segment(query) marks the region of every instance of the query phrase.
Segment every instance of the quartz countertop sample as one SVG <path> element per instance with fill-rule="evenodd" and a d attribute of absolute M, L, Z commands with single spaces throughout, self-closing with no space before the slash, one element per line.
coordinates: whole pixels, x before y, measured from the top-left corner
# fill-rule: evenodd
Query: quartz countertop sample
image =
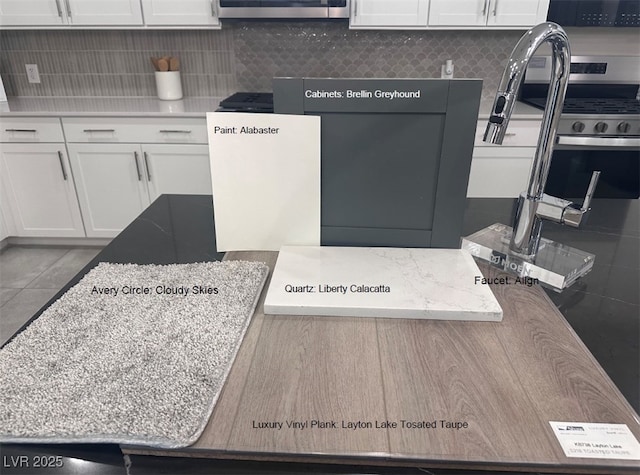
<path fill-rule="evenodd" d="M 146 117 L 175 117 L 204 118 L 206 113 L 215 111 L 223 97 L 186 97 L 180 100 L 170 101 L 160 100 L 154 97 L 19 97 L 9 97 L 7 103 L 0 103 L 0 116 L 10 117 L 29 116 L 51 116 L 55 117 L 84 116 L 117 116 Z"/>
<path fill-rule="evenodd" d="M 478 321 L 501 321 L 503 315 L 500 306 L 487 285 L 482 285 L 482 275 L 469 252 L 457 249 L 412 249 L 400 248 L 284 246 L 280 251 L 264 306 L 266 314 L 287 315 L 309 315 L 428 319 Z"/>

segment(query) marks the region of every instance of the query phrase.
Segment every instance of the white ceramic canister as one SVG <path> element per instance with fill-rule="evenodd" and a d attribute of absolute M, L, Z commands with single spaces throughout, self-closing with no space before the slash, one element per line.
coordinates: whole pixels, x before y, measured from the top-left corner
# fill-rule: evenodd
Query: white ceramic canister
<path fill-rule="evenodd" d="M 155 71 L 155 77 L 156 81 L 158 98 L 162 100 L 175 100 L 182 99 L 183 95 L 182 91 L 181 82 L 180 71 Z"/>

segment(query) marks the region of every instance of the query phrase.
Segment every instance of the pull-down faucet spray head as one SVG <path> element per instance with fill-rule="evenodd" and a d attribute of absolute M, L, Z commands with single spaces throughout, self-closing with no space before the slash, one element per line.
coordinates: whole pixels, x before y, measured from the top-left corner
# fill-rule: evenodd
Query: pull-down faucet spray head
<path fill-rule="evenodd" d="M 500 82 L 484 137 L 484 141 L 496 144 L 501 144 L 504 138 L 507 126 L 517 99 L 518 91 L 525 75 L 526 69 L 531 59 L 543 42 L 551 43 L 553 55 L 553 66 L 549 97 L 546 106 L 542 129 L 555 124 L 553 120 L 554 113 L 560 108 L 563 101 L 569 74 L 570 52 L 567 36 L 563 29 L 555 23 L 547 22 L 534 27 L 523 36 L 513 50 Z"/>

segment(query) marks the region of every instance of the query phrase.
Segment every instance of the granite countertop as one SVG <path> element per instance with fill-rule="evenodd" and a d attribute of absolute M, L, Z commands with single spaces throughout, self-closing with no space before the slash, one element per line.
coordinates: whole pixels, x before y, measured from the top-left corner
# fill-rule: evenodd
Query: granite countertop
<path fill-rule="evenodd" d="M 106 116 L 159 117 L 205 117 L 206 112 L 215 111 L 223 97 L 186 97 L 182 100 L 172 101 L 165 101 L 152 97 L 34 97 L 18 96 L 8 98 L 8 103 L 0 103 L 0 117 L 41 116 L 59 117 L 64 116 Z M 517 102 L 513 117 L 519 119 L 526 119 L 539 120 L 542 116 L 542 111 L 526 104 Z M 479 120 L 488 120 L 493 102 L 482 100 L 479 111 Z"/>

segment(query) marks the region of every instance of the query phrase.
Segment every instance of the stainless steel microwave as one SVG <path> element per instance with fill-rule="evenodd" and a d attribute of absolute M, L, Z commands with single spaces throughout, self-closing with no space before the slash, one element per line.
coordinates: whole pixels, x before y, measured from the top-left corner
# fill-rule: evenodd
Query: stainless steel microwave
<path fill-rule="evenodd" d="M 547 19 L 564 26 L 607 27 L 640 27 L 640 1 L 636 0 L 551 0 Z"/>
<path fill-rule="evenodd" d="M 282 19 L 286 18 L 299 19 L 316 19 L 349 18 L 349 6 L 350 0 L 217 0 L 219 4 L 219 14 L 220 18 Z"/>

